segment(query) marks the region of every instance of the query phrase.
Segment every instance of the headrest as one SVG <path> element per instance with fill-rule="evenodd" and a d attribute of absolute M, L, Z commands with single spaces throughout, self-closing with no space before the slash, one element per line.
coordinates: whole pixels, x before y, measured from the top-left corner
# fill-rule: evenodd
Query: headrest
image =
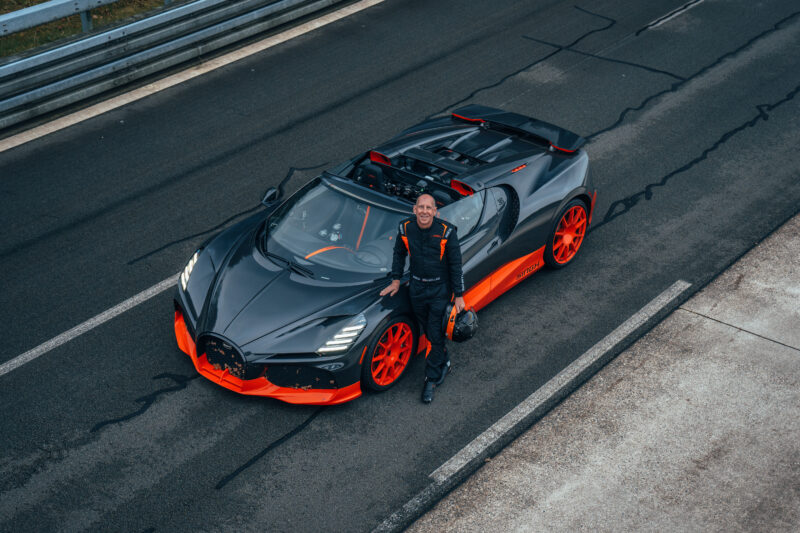
<path fill-rule="evenodd" d="M 383 191 L 385 189 L 383 177 L 383 172 L 380 166 L 374 163 L 364 162 L 357 169 L 354 176 L 355 181 L 374 189 Z"/>

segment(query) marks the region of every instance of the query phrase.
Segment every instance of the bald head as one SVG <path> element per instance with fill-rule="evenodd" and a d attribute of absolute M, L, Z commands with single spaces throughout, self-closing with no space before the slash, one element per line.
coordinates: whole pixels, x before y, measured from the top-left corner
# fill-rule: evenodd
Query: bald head
<path fill-rule="evenodd" d="M 413 209 L 413 213 L 415 214 L 417 223 L 420 228 L 425 229 L 429 228 L 432 224 L 434 217 L 438 214 L 433 196 L 424 192 L 423 194 L 419 195 Z"/>
<path fill-rule="evenodd" d="M 432 195 L 427 193 L 422 193 L 416 198 L 415 207 L 423 203 L 429 204 L 435 208 L 435 201 Z"/>

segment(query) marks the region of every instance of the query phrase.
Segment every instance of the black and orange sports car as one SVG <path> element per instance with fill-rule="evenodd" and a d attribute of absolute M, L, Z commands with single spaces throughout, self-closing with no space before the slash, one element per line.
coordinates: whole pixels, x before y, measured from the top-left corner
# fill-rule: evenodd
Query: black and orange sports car
<path fill-rule="evenodd" d="M 506 111 L 471 104 L 445 117 L 430 119 L 399 134 L 394 139 L 321 174 L 283 202 L 277 189 L 268 190 L 263 202 L 267 209 L 227 229 L 196 251 L 181 274 L 175 298 L 174 326 L 179 348 L 188 354 L 199 373 L 219 385 L 243 394 L 273 397 L 290 403 L 337 404 L 359 397 L 364 389 L 385 390 L 399 380 L 413 355 L 426 351 L 427 343 L 411 312 L 407 296 L 380 297 L 378 293 L 389 283 L 393 246 L 400 220 L 410 215 L 414 200 L 423 192 L 433 195 L 439 208 L 439 217 L 457 226 L 460 239 L 468 305 L 478 310 L 544 266 L 559 268 L 571 262 L 579 251 L 591 221 L 596 194 L 589 177 L 589 162 L 580 136 L 548 123 Z"/>

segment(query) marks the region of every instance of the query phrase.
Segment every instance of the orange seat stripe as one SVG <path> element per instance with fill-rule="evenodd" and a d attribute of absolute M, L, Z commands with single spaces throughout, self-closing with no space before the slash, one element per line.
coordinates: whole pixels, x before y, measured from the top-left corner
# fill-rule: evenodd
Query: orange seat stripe
<path fill-rule="evenodd" d="M 356 250 L 358 250 L 361 241 L 363 236 L 366 225 L 370 210 L 370 206 L 367 206 L 367 207 L 361 230 L 356 244 Z"/>

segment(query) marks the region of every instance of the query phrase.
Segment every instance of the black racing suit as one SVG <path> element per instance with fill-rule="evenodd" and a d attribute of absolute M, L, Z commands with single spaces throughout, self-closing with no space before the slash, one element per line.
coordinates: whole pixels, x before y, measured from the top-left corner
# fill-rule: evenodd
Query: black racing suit
<path fill-rule="evenodd" d="M 402 277 L 406 255 L 410 255 L 410 270 L 411 276 L 409 290 L 412 307 L 417 319 L 423 326 L 426 337 L 431 344 L 431 350 L 426 360 L 425 378 L 438 383 L 442 378 L 449 360 L 445 347 L 445 337 L 443 328 L 444 311 L 453 294 L 457 297 L 463 296 L 464 286 L 460 248 L 456 227 L 435 217 L 429 229 L 420 229 L 414 216 L 401 222 L 394 248 L 392 271 L 392 280 L 398 280 Z"/>

